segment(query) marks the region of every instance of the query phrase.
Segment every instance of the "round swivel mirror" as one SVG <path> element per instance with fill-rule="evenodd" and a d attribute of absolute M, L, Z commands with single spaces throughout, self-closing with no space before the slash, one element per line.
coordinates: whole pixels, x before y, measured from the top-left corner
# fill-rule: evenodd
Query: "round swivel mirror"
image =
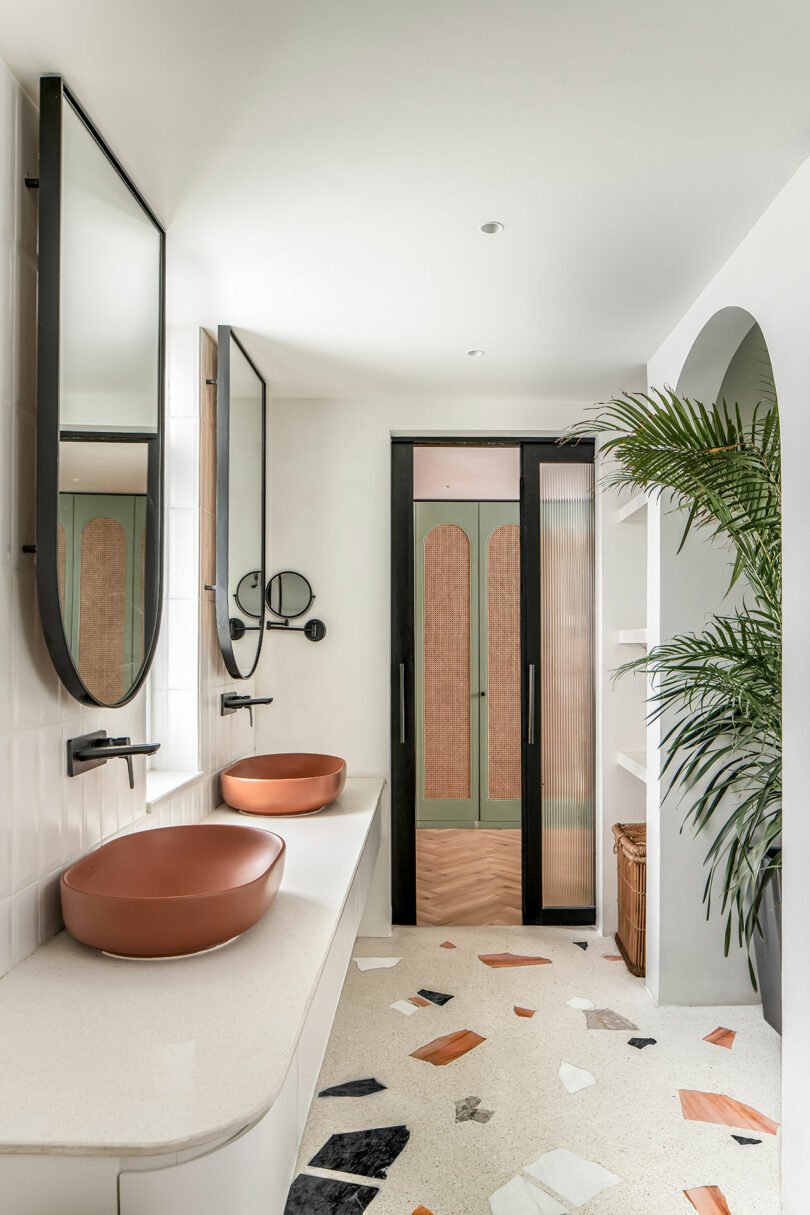
<path fill-rule="evenodd" d="M 274 575 L 267 584 L 266 593 L 266 605 L 274 615 L 287 619 L 300 617 L 308 611 L 314 599 L 311 585 L 306 577 L 294 571 L 286 570 Z"/>
<path fill-rule="evenodd" d="M 238 582 L 235 593 L 236 603 L 243 614 L 256 619 L 261 619 L 262 613 L 262 572 L 257 570 L 245 574 Z"/>

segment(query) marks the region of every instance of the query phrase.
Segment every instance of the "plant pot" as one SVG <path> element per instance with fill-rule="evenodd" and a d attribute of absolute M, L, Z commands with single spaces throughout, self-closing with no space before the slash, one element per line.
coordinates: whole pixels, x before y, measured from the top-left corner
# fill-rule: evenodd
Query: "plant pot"
<path fill-rule="evenodd" d="M 764 892 L 759 913 L 759 920 L 763 934 L 762 938 L 757 932 L 754 936 L 757 971 L 765 1020 L 781 1035 L 782 1029 L 782 1008 L 781 975 L 782 934 L 781 913 L 782 889 L 781 870 L 779 870 Z"/>

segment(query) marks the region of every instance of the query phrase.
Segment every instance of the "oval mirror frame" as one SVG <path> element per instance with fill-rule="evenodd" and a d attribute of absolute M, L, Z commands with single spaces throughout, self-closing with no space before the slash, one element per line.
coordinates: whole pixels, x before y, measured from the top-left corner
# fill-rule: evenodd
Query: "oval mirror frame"
<path fill-rule="evenodd" d="M 154 656 L 161 619 L 163 576 L 163 516 L 165 329 L 165 230 L 60 75 L 41 76 L 38 197 L 37 410 L 36 571 L 39 611 L 46 643 L 55 669 L 70 695 L 83 704 L 118 708 L 133 699 L 144 683 Z M 70 433 L 61 429 L 61 345 L 62 237 L 64 118 L 69 110 L 112 168 L 139 212 L 157 234 L 157 271 L 154 284 L 157 327 L 155 357 L 158 381 L 154 386 L 155 422 L 138 434 L 135 427 L 115 429 L 97 425 Z M 59 564 L 60 488 L 60 450 L 64 434 L 72 442 L 143 443 L 146 457 L 146 478 L 143 587 L 141 660 L 128 684 L 122 679 L 123 694 L 117 699 L 101 699 L 85 681 L 71 650 L 63 614 Z"/>
<path fill-rule="evenodd" d="M 261 595 L 261 615 L 257 617 L 247 613 L 259 623 L 241 628 L 232 624 L 232 607 L 238 606 L 234 586 L 233 605 L 231 601 L 229 562 L 231 505 L 230 494 L 231 420 L 231 342 L 236 347 L 260 385 L 261 443 L 261 494 L 257 508 L 260 512 L 261 560 L 259 586 L 264 586 L 266 572 L 266 382 L 230 325 L 219 325 L 217 331 L 217 443 L 216 476 L 216 618 L 221 653 L 228 673 L 233 679 L 247 679 L 254 673 L 261 653 L 264 632 L 265 606 Z M 240 669 L 234 645 L 248 633 L 258 632 L 255 654 L 247 670 Z M 258 572 L 253 564 L 247 573 Z M 243 575 L 235 581 L 238 587 Z"/>
<path fill-rule="evenodd" d="M 284 619 L 297 619 L 304 615 L 310 608 L 315 598 L 311 584 L 307 578 L 298 571 L 290 570 L 281 570 L 272 576 L 267 583 L 265 594 L 265 600 L 268 610 L 278 617 Z M 307 601 L 300 610 L 293 612 L 279 611 L 273 604 L 273 598 L 274 584 L 281 586 L 286 574 L 299 580 L 306 585 L 309 597 Z M 279 607 L 283 605 L 283 600 L 279 603 Z"/>

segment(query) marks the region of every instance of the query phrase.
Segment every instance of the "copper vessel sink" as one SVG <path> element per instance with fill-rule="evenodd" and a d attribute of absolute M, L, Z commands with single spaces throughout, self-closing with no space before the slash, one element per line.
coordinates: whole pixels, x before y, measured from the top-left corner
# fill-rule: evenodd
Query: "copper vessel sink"
<path fill-rule="evenodd" d="M 279 890 L 284 867 L 285 842 L 275 834 L 254 828 L 223 824 L 199 824 L 145 830 L 110 841 L 66 870 L 61 877 L 62 912 L 67 930 L 79 941 L 109 953 L 136 958 L 174 957 L 213 948 L 243 933 L 261 918 Z"/>
<path fill-rule="evenodd" d="M 280 753 L 246 757 L 222 772 L 222 788 L 224 801 L 233 808 L 257 815 L 293 815 L 313 812 L 336 800 L 344 788 L 346 779 L 346 765 L 344 760 L 335 756 L 304 753 Z"/>

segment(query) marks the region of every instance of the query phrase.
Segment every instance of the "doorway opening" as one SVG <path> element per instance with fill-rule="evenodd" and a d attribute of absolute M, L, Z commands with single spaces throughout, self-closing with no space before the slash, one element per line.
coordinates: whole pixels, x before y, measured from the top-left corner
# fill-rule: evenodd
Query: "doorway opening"
<path fill-rule="evenodd" d="M 595 774 L 593 442 L 560 446 L 555 439 L 394 439 L 392 445 L 392 642 L 391 691 L 393 912 L 397 924 L 587 924 L 595 921 Z"/>

